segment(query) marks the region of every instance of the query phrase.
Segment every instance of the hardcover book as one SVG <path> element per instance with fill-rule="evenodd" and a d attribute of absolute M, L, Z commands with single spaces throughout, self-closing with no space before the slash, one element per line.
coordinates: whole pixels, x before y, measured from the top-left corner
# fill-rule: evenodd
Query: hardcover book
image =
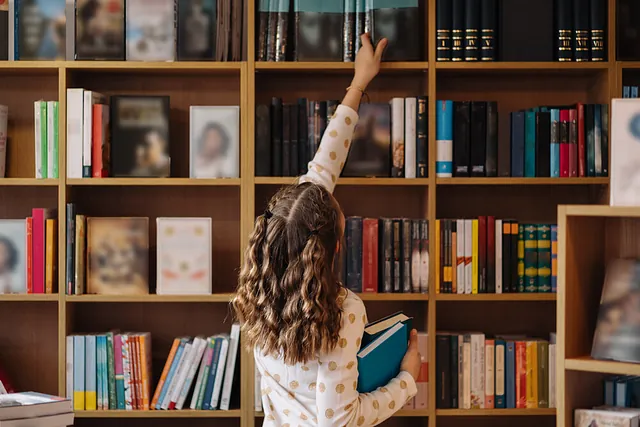
<path fill-rule="evenodd" d="M 239 178 L 239 149 L 240 145 L 239 128 L 239 106 L 190 106 L 190 178 Z"/>
<path fill-rule="evenodd" d="M 7 138 L 8 120 L 8 107 L 4 105 L 0 105 L 0 178 L 4 178 L 6 175 Z"/>
<path fill-rule="evenodd" d="M 0 60 L 8 60 L 9 51 L 8 47 L 9 41 L 9 0 L 0 0 Z"/>
<path fill-rule="evenodd" d="M 178 12 L 178 60 L 214 60 L 216 41 L 216 28 L 217 6 L 216 0 L 180 0 Z"/>
<path fill-rule="evenodd" d="M 149 219 L 145 217 L 117 217 L 109 218 L 89 217 L 87 221 L 87 292 L 91 294 L 116 295 L 143 295 L 149 293 Z"/>
<path fill-rule="evenodd" d="M 176 41 L 176 0 L 127 0 L 126 5 L 126 59 L 141 61 L 175 61 Z"/>
<path fill-rule="evenodd" d="M 359 121 L 356 127 L 349 154 L 342 175 L 348 177 L 388 177 L 391 169 L 391 112 L 389 104 L 362 104 L 359 109 Z"/>
<path fill-rule="evenodd" d="M 0 294 L 21 293 L 27 293 L 26 276 L 26 241 L 27 237 L 26 228 L 26 221 L 18 219 L 14 220 L 0 220 Z"/>
<path fill-rule="evenodd" d="M 376 44 L 383 38 L 387 38 L 388 44 L 383 55 L 383 61 L 417 61 L 421 59 L 422 53 L 422 26 L 420 9 L 418 0 L 397 0 L 393 1 L 383 0 L 367 0 L 367 12 L 369 18 L 372 41 Z"/>
<path fill-rule="evenodd" d="M 75 45 L 75 59 L 82 60 L 125 60 L 125 7 L 124 0 L 76 0 Z"/>
<path fill-rule="evenodd" d="M 212 218 L 157 218 L 157 295 L 211 294 L 212 290 Z"/>
<path fill-rule="evenodd" d="M 170 101 L 168 96 L 113 96 L 111 100 L 111 160 L 112 176 L 117 177 L 133 176 L 138 177 L 166 177 L 170 176 L 169 133 L 169 107 Z"/>
<path fill-rule="evenodd" d="M 341 61 L 343 57 L 343 44 L 342 40 L 344 16 L 344 0 L 294 0 L 294 24 L 296 61 Z"/>
<path fill-rule="evenodd" d="M 15 60 L 65 60 L 66 29 L 65 0 L 15 0 L 15 8 L 16 12 L 15 21 L 16 36 L 15 41 Z"/>

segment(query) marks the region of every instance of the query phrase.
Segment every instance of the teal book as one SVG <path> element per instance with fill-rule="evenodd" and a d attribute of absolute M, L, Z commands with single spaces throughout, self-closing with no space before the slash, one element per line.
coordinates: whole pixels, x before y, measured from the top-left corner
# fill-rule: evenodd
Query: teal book
<path fill-rule="evenodd" d="M 547 293 L 551 292 L 551 261 L 552 263 L 551 255 L 551 227 L 547 224 L 537 224 L 537 243 L 538 251 L 537 256 L 538 272 L 538 292 Z"/>
<path fill-rule="evenodd" d="M 114 335 L 111 331 L 106 335 L 107 355 L 107 368 L 108 388 L 109 396 L 108 395 L 109 408 L 107 409 L 113 410 L 117 409 L 116 385 L 115 384 L 115 372 L 114 349 Z"/>
<path fill-rule="evenodd" d="M 525 114 L 525 146 L 524 177 L 536 177 L 536 132 L 535 134 L 536 120 L 535 111 L 529 109 Z"/>
<path fill-rule="evenodd" d="M 537 245 L 538 247 L 537 225 L 533 224 L 524 224 L 524 292 L 530 293 L 531 292 L 537 292 L 538 288 L 538 256 Z"/>
<path fill-rule="evenodd" d="M 401 312 L 397 312 L 376 321 L 368 324 L 365 327 L 361 347 L 362 350 L 370 343 L 383 334 L 387 330 L 399 322 L 406 325 L 407 337 L 407 341 L 409 341 L 409 335 L 412 328 L 412 318 L 410 318 Z"/>
<path fill-rule="evenodd" d="M 400 367 L 408 346 L 408 342 L 407 337 L 410 331 L 405 323 L 397 322 L 395 325 L 389 328 L 360 350 L 357 355 L 358 361 L 358 369 L 359 373 L 357 387 L 358 393 L 368 393 L 373 391 L 380 387 L 385 386 L 391 380 L 397 376 L 400 371 Z"/>

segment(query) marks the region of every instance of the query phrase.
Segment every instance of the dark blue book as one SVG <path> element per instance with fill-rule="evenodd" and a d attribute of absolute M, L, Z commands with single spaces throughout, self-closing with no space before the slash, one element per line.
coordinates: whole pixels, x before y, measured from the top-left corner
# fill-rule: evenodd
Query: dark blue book
<path fill-rule="evenodd" d="M 515 375 L 515 341 L 507 341 L 506 344 L 505 380 L 506 386 L 505 390 L 506 398 L 506 407 L 511 409 L 516 407 L 515 400 L 516 402 Z"/>
<path fill-rule="evenodd" d="M 495 408 L 506 408 L 506 341 L 496 338 L 495 343 Z M 502 375 L 498 374 L 502 371 Z"/>
<path fill-rule="evenodd" d="M 536 177 L 536 114 L 535 110 L 530 110 L 525 113 L 524 152 L 524 177 Z"/>
<path fill-rule="evenodd" d="M 358 361 L 358 369 L 359 373 L 357 387 L 358 393 L 368 393 L 388 384 L 390 380 L 396 377 L 400 371 L 400 367 L 408 346 L 408 342 L 407 338 L 409 331 L 407 325 L 398 321 L 395 325 L 389 328 L 367 345 L 362 348 L 357 355 Z"/>
<path fill-rule="evenodd" d="M 524 161 L 525 139 L 525 112 L 513 112 L 511 115 L 511 177 L 524 177 Z"/>

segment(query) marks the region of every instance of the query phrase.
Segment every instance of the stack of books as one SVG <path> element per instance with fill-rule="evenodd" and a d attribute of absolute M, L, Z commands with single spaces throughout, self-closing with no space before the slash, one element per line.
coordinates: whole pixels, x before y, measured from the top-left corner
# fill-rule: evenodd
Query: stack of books
<path fill-rule="evenodd" d="M 64 427 L 73 425 L 74 419 L 74 415 L 72 405 L 70 400 L 59 397 L 33 392 L 23 392 L 25 393 L 0 394 L 0 424 L 3 427 L 18 427 L 22 426 L 37 427 Z"/>

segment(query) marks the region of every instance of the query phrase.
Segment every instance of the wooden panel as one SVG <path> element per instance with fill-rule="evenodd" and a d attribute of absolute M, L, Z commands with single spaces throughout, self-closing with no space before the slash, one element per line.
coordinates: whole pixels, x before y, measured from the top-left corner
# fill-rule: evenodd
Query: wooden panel
<path fill-rule="evenodd" d="M 105 72 L 98 70 L 70 70 L 68 87 L 79 87 L 97 91 L 106 95 L 165 95 L 170 96 L 171 111 L 170 116 L 170 136 L 171 176 L 178 177 L 189 177 L 189 107 L 196 105 L 227 105 L 240 106 L 240 75 L 236 72 L 231 73 L 202 70 L 198 73 L 187 72 L 164 75 L 157 73 L 135 72 L 131 70 Z M 243 136 L 241 131 L 241 140 Z"/>
<path fill-rule="evenodd" d="M 0 218 L 5 219 L 23 219 L 31 215 L 33 208 L 50 208 L 57 209 L 57 187 L 4 187 L 0 186 Z"/>
<path fill-rule="evenodd" d="M 490 416 L 467 417 L 442 417 L 438 416 L 437 423 L 437 427 L 458 427 L 462 425 L 472 427 L 512 427 L 516 426 L 521 427 L 550 427 L 555 426 L 556 420 L 555 416 L 498 416 L 494 417 Z"/>
<path fill-rule="evenodd" d="M 0 359 L 0 365 L 9 376 L 11 382 L 18 391 L 38 391 L 55 395 L 58 391 L 58 340 L 57 332 L 58 306 L 57 302 L 0 302 Z"/>
<path fill-rule="evenodd" d="M 7 177 L 35 178 L 35 147 L 34 124 L 34 102 L 40 100 L 58 100 L 58 74 L 56 69 L 49 70 L 45 69 L 35 74 L 13 73 L 0 73 L 0 104 L 8 106 L 9 111 L 8 126 L 7 157 L 6 161 L 7 169 Z"/>
<path fill-rule="evenodd" d="M 152 366 L 153 376 L 152 388 L 154 391 L 173 341 L 176 337 L 201 335 L 206 336 L 222 333 L 230 333 L 232 317 L 228 304 L 192 303 L 130 303 L 126 304 L 116 303 L 96 303 L 94 304 L 76 304 L 67 307 L 67 315 L 71 317 L 71 329 L 66 333 L 97 333 L 113 330 L 133 332 L 150 332 L 152 340 Z M 234 383 L 234 388 L 232 392 L 236 399 L 234 407 L 238 406 L 239 391 L 240 383 Z"/>
<path fill-rule="evenodd" d="M 150 283 L 153 291 L 155 287 L 156 255 L 155 257 L 156 231 L 155 217 L 212 217 L 213 281 L 213 293 L 230 292 L 234 290 L 237 282 L 237 273 L 240 263 L 240 192 L 238 188 L 226 187 L 72 187 L 68 200 L 77 203 L 77 212 L 90 216 L 145 216 L 150 218 L 149 238 L 150 242 Z"/>
<path fill-rule="evenodd" d="M 575 409 L 582 408 L 590 408 L 594 406 L 603 404 L 603 381 L 606 375 L 595 373 L 586 373 L 582 372 L 566 371 L 565 376 L 565 383 L 564 404 L 565 410 L 563 419 L 559 417 L 558 422 L 560 426 L 570 427 L 573 426 L 573 414 Z M 563 396 L 559 395 L 557 399 L 562 399 Z"/>

